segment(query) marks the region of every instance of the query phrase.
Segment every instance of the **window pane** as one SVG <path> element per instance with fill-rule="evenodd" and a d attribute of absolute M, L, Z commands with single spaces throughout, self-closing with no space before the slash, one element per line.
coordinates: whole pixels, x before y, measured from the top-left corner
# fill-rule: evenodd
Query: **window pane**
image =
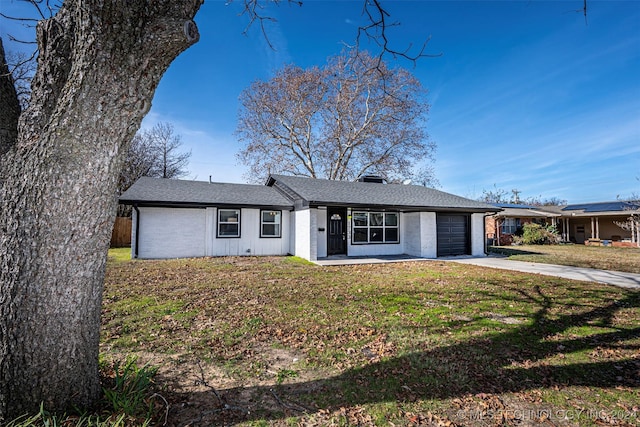
<path fill-rule="evenodd" d="M 371 227 L 369 237 L 370 235 L 369 241 L 372 242 L 382 242 L 383 240 L 383 229 L 381 228 L 372 228 Z"/>
<path fill-rule="evenodd" d="M 280 219 L 281 213 L 280 211 L 263 211 L 262 214 L 262 221 L 266 223 L 280 223 Z"/>
<path fill-rule="evenodd" d="M 364 243 L 368 242 L 367 235 L 367 228 L 354 228 L 353 233 L 353 242 Z"/>
<path fill-rule="evenodd" d="M 368 224 L 368 214 L 365 212 L 354 212 L 352 218 L 353 216 L 353 222 L 354 226 L 367 226 Z"/>
<path fill-rule="evenodd" d="M 385 242 L 398 242 L 398 229 L 394 227 L 395 228 L 386 228 L 385 231 Z"/>
<path fill-rule="evenodd" d="M 274 237 L 280 236 L 280 225 L 278 224 L 263 224 L 262 229 L 262 235 L 265 236 L 276 236 Z"/>
<path fill-rule="evenodd" d="M 222 222 L 238 222 L 239 215 L 239 211 L 237 210 L 220 210 L 219 213 L 219 221 Z"/>
<path fill-rule="evenodd" d="M 369 214 L 370 218 L 370 222 L 371 226 L 382 226 L 383 224 L 383 220 L 384 216 L 383 213 L 381 213 L 373 212 Z"/>
<path fill-rule="evenodd" d="M 238 224 L 221 224 L 223 223 L 219 224 L 219 235 L 222 236 L 238 236 L 239 234 L 238 230 L 239 232 Z"/>
<path fill-rule="evenodd" d="M 395 213 L 389 213 L 385 214 L 385 225 L 388 226 L 397 226 L 398 224 L 398 215 Z"/>

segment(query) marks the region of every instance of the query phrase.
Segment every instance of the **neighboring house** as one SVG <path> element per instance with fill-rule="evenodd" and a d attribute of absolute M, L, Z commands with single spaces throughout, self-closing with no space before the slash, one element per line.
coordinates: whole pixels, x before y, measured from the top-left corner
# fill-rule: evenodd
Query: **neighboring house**
<path fill-rule="evenodd" d="M 638 246 L 640 234 L 637 224 L 628 219 L 633 215 L 640 215 L 640 204 L 622 201 L 537 207 L 524 205 L 495 205 L 503 208 L 503 210 L 487 218 L 486 230 L 489 244 L 511 245 L 514 233 L 525 224 L 533 222 L 543 225 L 554 225 L 558 229 L 563 242 L 571 242 L 579 244 L 589 244 L 621 246 Z"/>
<path fill-rule="evenodd" d="M 640 215 L 640 204 L 623 201 L 592 203 L 567 205 L 556 209 L 561 215 L 559 227 L 564 240 L 582 244 L 611 244 L 615 246 L 638 246 L 640 234 L 637 224 L 628 220 L 633 215 Z"/>
<path fill-rule="evenodd" d="M 557 225 L 557 220 L 561 215 L 558 213 L 554 213 L 539 207 L 519 204 L 495 204 L 496 207 L 502 208 L 502 211 L 486 218 L 486 230 L 488 243 L 492 245 L 496 244 L 501 245 L 510 245 L 513 241 L 513 237 L 526 223 L 536 223 L 544 226 L 551 225 Z"/>
<path fill-rule="evenodd" d="M 427 258 L 461 255 L 485 256 L 484 216 L 497 212 L 500 208 L 421 186 L 388 184 L 380 182 L 346 182 L 277 175 L 271 175 L 265 186 L 142 178 L 120 197 L 121 203 L 133 205 L 132 256 L 140 258 L 167 258 L 238 255 L 295 255 L 312 261 L 330 256 L 353 256 L 408 255 Z"/>

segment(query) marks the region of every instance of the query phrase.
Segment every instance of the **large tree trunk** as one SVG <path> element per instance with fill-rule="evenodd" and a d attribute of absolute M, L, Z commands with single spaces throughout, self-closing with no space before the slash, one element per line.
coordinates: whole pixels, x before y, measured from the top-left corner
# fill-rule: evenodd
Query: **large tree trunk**
<path fill-rule="evenodd" d="M 199 38 L 193 19 L 202 0 L 111 1 L 97 0 L 67 0 L 54 17 L 39 23 L 37 30 L 39 57 L 30 106 L 20 117 L 17 139 L 0 158 L 0 422 L 21 413 L 36 410 L 41 402 L 49 409 L 62 410 L 72 405 L 89 406 L 99 396 L 98 353 L 101 302 L 107 251 L 116 208 L 116 187 L 123 154 L 149 108 L 159 80 L 174 58 Z"/>

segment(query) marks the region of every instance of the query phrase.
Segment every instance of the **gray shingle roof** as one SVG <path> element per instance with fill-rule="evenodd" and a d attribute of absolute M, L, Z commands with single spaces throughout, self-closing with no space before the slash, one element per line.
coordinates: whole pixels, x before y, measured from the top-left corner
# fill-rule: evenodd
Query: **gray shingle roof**
<path fill-rule="evenodd" d="M 131 204 L 170 205 L 174 204 L 195 205 L 218 205 L 251 206 L 293 207 L 293 203 L 274 188 L 261 185 L 257 185 L 222 183 L 212 183 L 200 181 L 193 181 L 142 177 L 120 196 L 120 203 Z"/>
<path fill-rule="evenodd" d="M 294 192 L 310 205 L 376 206 L 380 206 L 412 209 L 427 208 L 439 210 L 450 209 L 489 212 L 494 212 L 502 210 L 494 206 L 430 188 L 416 185 L 382 184 L 366 182 L 333 181 L 329 180 L 279 175 L 271 175 L 268 181 L 268 185 L 284 185 Z"/>
<path fill-rule="evenodd" d="M 502 211 L 497 214 L 500 217 L 540 218 L 557 217 L 561 216 L 561 214 L 548 211 L 549 210 L 530 208 L 532 209 L 504 207 Z"/>

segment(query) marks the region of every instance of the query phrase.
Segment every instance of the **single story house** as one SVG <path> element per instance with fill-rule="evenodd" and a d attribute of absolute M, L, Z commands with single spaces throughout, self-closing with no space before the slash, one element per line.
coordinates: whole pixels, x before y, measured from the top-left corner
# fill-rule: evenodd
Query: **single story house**
<path fill-rule="evenodd" d="M 617 201 L 555 206 L 535 206 L 511 204 L 500 204 L 494 205 L 504 209 L 486 218 L 487 237 L 489 244 L 509 245 L 512 241 L 513 234 L 526 223 L 537 223 L 543 225 L 552 225 L 557 228 L 564 242 L 570 242 L 580 244 L 600 244 L 618 246 L 637 246 L 640 238 L 640 230 L 637 223 L 629 219 L 633 216 L 638 217 L 640 213 L 640 204 L 626 201 Z"/>
<path fill-rule="evenodd" d="M 640 238 L 640 230 L 637 222 L 629 220 L 633 215 L 636 219 L 640 214 L 640 203 L 625 201 L 616 201 L 612 202 L 604 202 L 580 204 L 574 204 L 561 207 L 557 210 L 561 215 L 559 227 L 564 240 L 580 244 L 610 244 L 616 246 L 637 246 Z"/>
<path fill-rule="evenodd" d="M 496 207 L 502 208 L 502 210 L 486 218 L 486 229 L 488 245 L 510 245 L 513 241 L 514 234 L 523 226 L 528 223 L 536 223 L 544 226 L 549 225 L 556 225 L 556 220 L 561 214 L 551 212 L 535 206 L 519 204 L 495 204 Z"/>
<path fill-rule="evenodd" d="M 332 256 L 357 256 L 406 255 L 428 258 L 462 255 L 485 256 L 485 216 L 497 212 L 500 208 L 426 187 L 411 185 L 386 184 L 379 179 L 368 178 L 357 182 L 334 181 L 272 174 L 265 185 L 228 184 L 142 177 L 120 197 L 120 203 L 133 205 L 132 256 L 138 258 L 168 258 L 243 255 L 295 255 L 311 261 Z"/>

